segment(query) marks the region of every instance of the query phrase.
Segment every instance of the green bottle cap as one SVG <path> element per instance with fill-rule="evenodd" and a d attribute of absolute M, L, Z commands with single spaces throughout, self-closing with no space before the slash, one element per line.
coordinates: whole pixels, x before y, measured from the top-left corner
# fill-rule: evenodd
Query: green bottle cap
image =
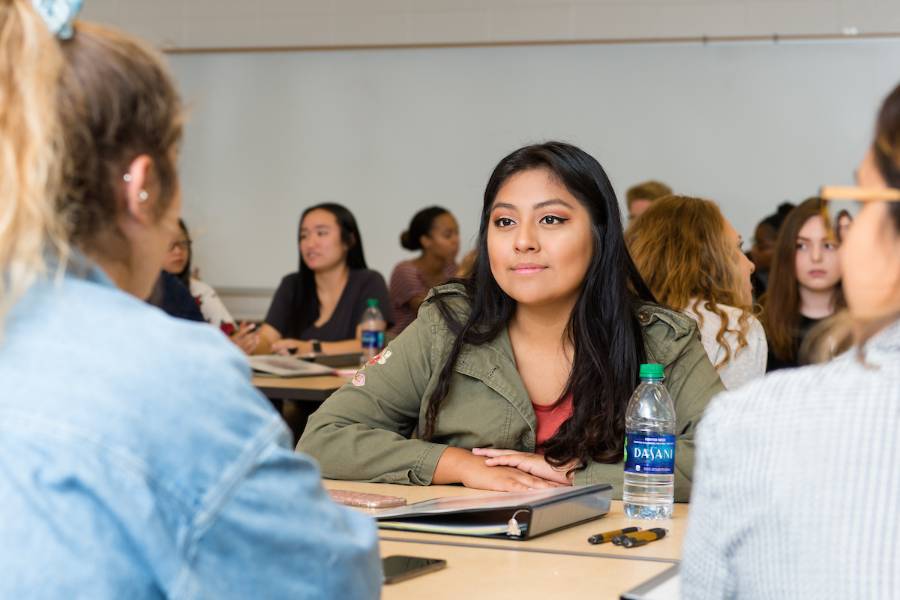
<path fill-rule="evenodd" d="M 378 299 L 374 298 L 370 298 L 368 299 L 367 300 L 367 307 L 378 307 L 379 303 Z"/>
<path fill-rule="evenodd" d="M 640 378 L 643 379 L 647 378 L 660 379 L 664 379 L 664 369 L 663 365 L 656 363 L 646 363 L 640 365 Z"/>

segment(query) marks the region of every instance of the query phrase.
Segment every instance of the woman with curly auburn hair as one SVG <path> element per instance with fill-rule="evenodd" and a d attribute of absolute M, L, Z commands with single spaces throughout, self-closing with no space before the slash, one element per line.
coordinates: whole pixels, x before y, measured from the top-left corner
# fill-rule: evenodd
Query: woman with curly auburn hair
<path fill-rule="evenodd" d="M 632 256 L 642 276 L 659 302 L 682 311 L 697 321 L 701 332 L 701 340 L 710 360 L 716 368 L 726 388 L 733 389 L 765 373 L 767 348 L 764 330 L 752 312 L 751 276 L 754 266 L 741 250 L 742 238 L 713 201 L 681 196 L 669 196 L 656 201 L 626 232 L 626 240 Z"/>

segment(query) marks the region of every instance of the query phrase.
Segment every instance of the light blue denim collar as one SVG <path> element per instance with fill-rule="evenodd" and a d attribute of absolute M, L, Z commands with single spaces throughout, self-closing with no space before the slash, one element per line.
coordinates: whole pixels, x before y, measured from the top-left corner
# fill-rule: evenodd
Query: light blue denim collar
<path fill-rule="evenodd" d="M 105 287 L 118 288 L 112 280 L 98 265 L 77 249 L 72 248 L 64 266 L 64 277 L 82 280 L 104 286 Z M 58 273 L 60 261 L 59 256 L 49 254 L 45 257 L 48 273 L 49 271 L 51 279 L 54 274 Z"/>

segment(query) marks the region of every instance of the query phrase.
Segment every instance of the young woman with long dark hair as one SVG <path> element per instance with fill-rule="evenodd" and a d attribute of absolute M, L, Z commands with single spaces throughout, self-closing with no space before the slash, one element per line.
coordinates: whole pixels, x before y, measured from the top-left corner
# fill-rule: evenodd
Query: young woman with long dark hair
<path fill-rule="evenodd" d="M 625 409 L 643 362 L 663 363 L 677 412 L 676 500 L 688 500 L 693 460 L 693 431 L 710 397 L 724 389 L 700 342 L 692 319 L 654 304 L 625 247 L 617 200 L 603 169 L 594 158 L 572 145 L 551 142 L 519 149 L 499 162 L 485 189 L 475 266 L 469 280 L 436 288 L 412 324 L 311 417 L 298 447 L 318 458 L 326 477 L 417 484 L 462 483 L 468 487 L 509 490 L 609 481 L 621 496 Z"/>
<path fill-rule="evenodd" d="M 301 354 L 320 351 L 333 353 L 359 351 L 361 347 L 357 329 L 368 299 L 377 299 L 382 313 L 388 323 L 392 323 L 389 295 L 383 278 L 378 272 L 367 269 L 360 232 L 353 214 L 341 204 L 325 203 L 307 208 L 302 214 L 298 228 L 299 270 L 284 277 L 275 294 L 259 334 L 260 341 L 255 353 L 292 351 Z"/>
<path fill-rule="evenodd" d="M 800 350 L 804 339 L 812 328 L 844 306 L 841 284 L 841 268 L 838 257 L 839 241 L 826 227 L 822 217 L 822 201 L 818 198 L 809 198 L 793 209 L 785 219 L 779 233 L 769 278 L 767 291 L 761 302 L 763 307 L 762 318 L 769 346 L 767 371 L 797 366 L 801 363 Z"/>

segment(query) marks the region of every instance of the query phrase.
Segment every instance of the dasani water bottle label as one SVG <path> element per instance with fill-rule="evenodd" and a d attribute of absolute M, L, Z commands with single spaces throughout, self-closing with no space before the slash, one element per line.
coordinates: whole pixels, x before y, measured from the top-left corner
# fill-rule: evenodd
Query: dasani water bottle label
<path fill-rule="evenodd" d="M 625 448 L 625 472 L 653 475 L 674 475 L 675 435 L 651 434 L 642 432 L 626 433 Z"/>
<path fill-rule="evenodd" d="M 383 331 L 376 331 L 369 330 L 361 332 L 362 347 L 365 349 L 373 349 L 380 350 L 384 345 L 384 337 L 385 335 Z"/>

